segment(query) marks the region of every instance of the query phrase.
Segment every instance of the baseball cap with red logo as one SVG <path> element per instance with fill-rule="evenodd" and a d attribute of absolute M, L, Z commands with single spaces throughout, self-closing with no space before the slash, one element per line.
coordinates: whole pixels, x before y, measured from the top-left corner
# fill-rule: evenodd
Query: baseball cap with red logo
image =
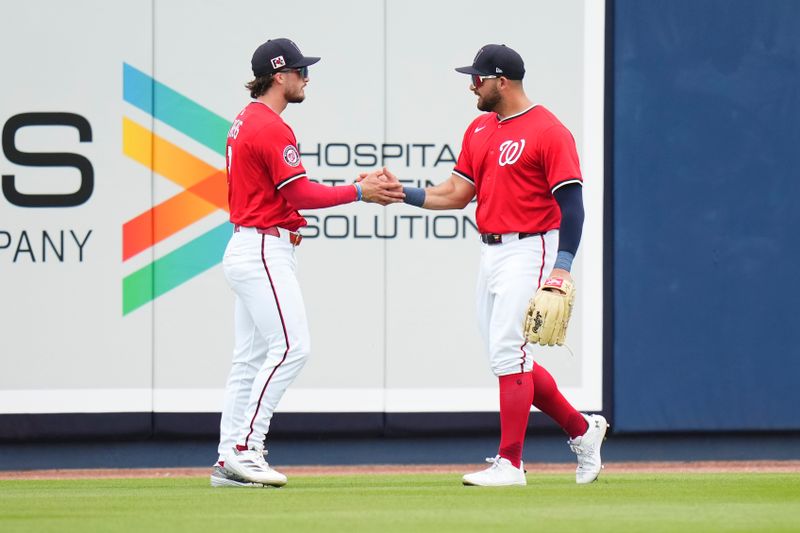
<path fill-rule="evenodd" d="M 458 72 L 471 75 L 486 76 L 501 76 L 513 80 L 522 80 L 525 73 L 524 63 L 521 57 L 517 52 L 503 44 L 487 44 L 480 49 L 476 55 L 471 66 L 461 67 L 454 69 Z"/>
<path fill-rule="evenodd" d="M 273 74 L 282 70 L 306 67 L 316 63 L 320 60 L 320 57 L 308 57 L 304 56 L 297 45 L 291 40 L 284 38 L 278 38 L 269 40 L 258 47 L 253 54 L 251 63 L 253 74 L 257 77 Z"/>

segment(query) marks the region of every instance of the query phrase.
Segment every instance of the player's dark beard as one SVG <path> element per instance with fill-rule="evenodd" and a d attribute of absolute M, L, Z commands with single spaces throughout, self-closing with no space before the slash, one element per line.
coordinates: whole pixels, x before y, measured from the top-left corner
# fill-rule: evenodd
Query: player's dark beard
<path fill-rule="evenodd" d="M 296 89 L 290 92 L 287 88 L 284 95 L 288 103 L 300 103 L 304 101 L 305 95 L 301 88 Z"/>
<path fill-rule="evenodd" d="M 479 97 L 477 105 L 478 109 L 485 112 L 490 112 L 494 110 L 500 102 L 501 98 L 500 94 L 496 87 L 495 87 L 493 91 L 489 93 L 484 96 Z"/>

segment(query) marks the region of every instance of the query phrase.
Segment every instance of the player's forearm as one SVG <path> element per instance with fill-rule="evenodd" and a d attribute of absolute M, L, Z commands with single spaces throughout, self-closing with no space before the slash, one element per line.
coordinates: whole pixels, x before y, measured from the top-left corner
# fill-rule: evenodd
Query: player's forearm
<path fill-rule="evenodd" d="M 469 184 L 458 184 L 452 178 L 436 186 L 424 188 L 404 187 L 404 192 L 406 195 L 405 202 L 416 206 L 434 210 L 461 209 L 465 207 L 470 201 L 474 195 L 474 187 Z"/>
<path fill-rule="evenodd" d="M 469 199 L 465 200 L 449 191 L 443 191 L 439 190 L 435 187 L 430 187 L 421 190 L 424 192 L 424 201 L 420 207 L 433 210 L 462 209 L 468 204 Z"/>
<path fill-rule="evenodd" d="M 358 197 L 358 190 L 354 185 L 329 186 L 313 182 L 305 178 L 301 178 L 290 183 L 280 189 L 281 194 L 296 210 L 330 207 L 356 201 Z"/>
<path fill-rule="evenodd" d="M 577 184 L 570 184 L 555 191 L 554 196 L 561 210 L 561 223 L 559 233 L 559 241 L 558 254 L 554 268 L 569 271 L 580 242 L 582 234 L 582 229 L 585 216 L 582 195 L 582 187 Z"/>

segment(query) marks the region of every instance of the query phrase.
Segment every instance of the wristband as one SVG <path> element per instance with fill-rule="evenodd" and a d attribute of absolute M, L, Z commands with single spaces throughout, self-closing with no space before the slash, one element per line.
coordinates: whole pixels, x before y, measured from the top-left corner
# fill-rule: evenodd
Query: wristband
<path fill-rule="evenodd" d="M 425 190 L 426 189 L 414 187 L 403 187 L 403 191 L 405 195 L 404 202 L 405 203 L 419 207 L 423 207 L 425 200 L 426 195 Z"/>
<path fill-rule="evenodd" d="M 360 183 L 357 182 L 353 184 L 355 186 L 357 193 L 357 197 L 356 201 L 361 201 L 362 197 L 362 189 Z"/>
<path fill-rule="evenodd" d="M 568 272 L 570 271 L 575 255 L 565 250 L 558 250 L 557 257 L 555 262 L 554 269 L 562 269 Z"/>

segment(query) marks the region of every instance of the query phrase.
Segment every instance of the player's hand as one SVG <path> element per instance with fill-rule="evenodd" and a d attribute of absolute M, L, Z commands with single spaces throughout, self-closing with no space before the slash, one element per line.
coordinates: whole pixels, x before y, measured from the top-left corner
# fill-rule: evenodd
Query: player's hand
<path fill-rule="evenodd" d="M 355 182 L 360 182 L 364 180 L 368 175 L 373 174 L 377 175 L 377 177 L 382 178 L 383 170 L 384 169 L 379 169 L 372 172 L 361 172 L 356 179 Z"/>
<path fill-rule="evenodd" d="M 563 279 L 570 282 L 574 282 L 569 271 L 562 269 L 555 268 L 551 272 L 547 278 L 558 278 Z M 552 288 L 547 290 L 553 290 Z"/>
<path fill-rule="evenodd" d="M 402 189 L 402 185 L 397 181 L 390 181 L 383 176 L 383 171 L 377 171 L 368 174 L 359 180 L 362 190 L 362 201 L 376 203 L 384 206 L 389 204 L 402 202 L 405 197 Z"/>
<path fill-rule="evenodd" d="M 398 179 L 388 168 L 384 166 L 381 170 L 381 171 L 383 178 L 390 182 L 400 183 Z"/>

